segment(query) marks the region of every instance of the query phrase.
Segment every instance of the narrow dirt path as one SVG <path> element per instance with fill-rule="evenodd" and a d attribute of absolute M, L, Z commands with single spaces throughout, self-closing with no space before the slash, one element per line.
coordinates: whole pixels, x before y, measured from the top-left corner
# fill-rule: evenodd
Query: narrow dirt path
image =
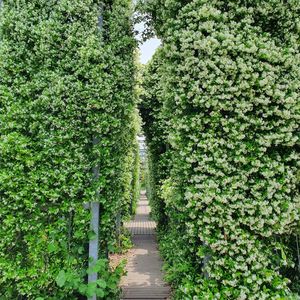
<path fill-rule="evenodd" d="M 152 299 L 169 299 L 170 290 L 168 286 L 163 280 L 162 263 L 158 250 L 157 245 L 155 229 L 156 225 L 154 221 L 151 221 L 149 217 L 150 209 L 148 201 L 145 194 L 143 192 L 138 204 L 137 213 L 134 220 L 125 225 L 133 235 L 133 239 L 134 247 L 131 252 L 128 259 L 128 263 L 126 269 L 128 274 L 121 280 L 122 294 L 121 299 L 133 299 L 137 300 Z"/>

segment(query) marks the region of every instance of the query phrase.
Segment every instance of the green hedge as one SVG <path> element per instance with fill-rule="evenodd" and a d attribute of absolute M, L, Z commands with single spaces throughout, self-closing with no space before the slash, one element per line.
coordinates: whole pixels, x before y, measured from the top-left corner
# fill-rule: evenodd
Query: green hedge
<path fill-rule="evenodd" d="M 135 58 L 133 53 L 135 45 L 131 23 L 131 5 L 129 0 L 104 1 L 103 12 L 103 31 L 99 32 L 101 1 L 91 0 L 65 0 L 57 2 L 52 0 L 8 1 L 2 3 L 0 26 L 0 187 L 1 208 L 0 213 L 0 295 L 1 299 L 76 299 L 91 292 L 92 288 L 84 285 L 86 276 L 89 227 L 89 211 L 84 209 L 84 203 L 96 200 L 96 190 L 100 190 L 101 214 L 101 245 L 113 244 L 116 215 L 120 210 L 124 217 L 128 211 L 127 190 L 132 181 L 125 179 L 132 170 L 122 168 L 134 151 L 136 125 L 135 116 L 136 94 L 134 87 Z M 107 262 L 100 261 L 98 267 L 103 279 L 99 284 L 98 297 L 107 299 L 112 296 L 120 274 L 109 275 Z M 93 182 L 92 169 L 97 164 L 100 168 L 100 180 Z M 94 147 L 92 142 L 95 137 L 100 141 Z M 104 256 L 105 250 L 103 245 L 100 253 Z"/>
<path fill-rule="evenodd" d="M 132 171 L 131 192 L 130 213 L 131 215 L 135 214 L 136 209 L 138 201 L 140 197 L 141 185 L 140 181 L 141 173 L 141 165 L 140 152 L 139 145 L 138 141 L 136 141 L 135 146 L 134 157 L 132 167 Z"/>
<path fill-rule="evenodd" d="M 148 78 L 154 85 L 160 84 L 159 92 L 153 91 L 152 85 L 145 85 L 146 95 L 145 105 L 151 104 L 148 116 L 160 114 L 167 122 L 163 124 L 168 143 L 170 174 L 161 187 L 153 186 L 163 199 L 168 220 L 167 229 L 161 232 L 161 248 L 168 265 L 168 276 L 176 288 L 175 299 L 286 299 L 293 298 L 291 290 L 294 286 L 286 277 L 293 267 L 290 247 L 286 242 L 296 230 L 299 219 L 299 179 L 297 175 L 299 167 L 298 135 L 299 125 L 299 89 L 300 85 L 299 18 L 300 5 L 298 1 L 249 1 L 196 0 L 192 1 L 157 1 L 145 2 L 143 8 L 152 18 L 152 25 L 163 42 L 161 53 L 151 64 L 161 65 L 158 71 L 153 66 Z M 156 133 L 153 137 L 148 134 L 151 143 L 159 148 L 160 142 Z M 151 173 L 152 178 L 158 175 L 155 167 Z M 153 98 L 162 103 L 158 107 Z M 156 131 L 161 125 L 154 124 Z"/>
<path fill-rule="evenodd" d="M 163 104 L 163 97 L 162 87 L 160 83 L 160 51 L 157 51 L 150 64 L 146 66 L 143 71 L 142 92 L 140 96 L 141 100 L 139 107 L 140 113 L 144 123 L 144 132 L 148 149 L 147 154 L 147 166 L 149 170 L 150 176 L 147 180 L 148 184 L 147 195 L 151 205 L 153 215 L 160 227 L 165 227 L 167 223 L 167 215 L 165 209 L 165 204 L 160 195 L 160 188 L 162 181 L 166 179 L 168 174 L 168 143 L 166 133 L 167 120 L 162 112 Z"/>

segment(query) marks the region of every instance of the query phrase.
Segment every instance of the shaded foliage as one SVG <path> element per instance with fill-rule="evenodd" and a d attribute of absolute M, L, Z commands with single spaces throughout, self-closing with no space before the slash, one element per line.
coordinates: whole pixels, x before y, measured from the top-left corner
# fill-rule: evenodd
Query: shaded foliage
<path fill-rule="evenodd" d="M 87 262 L 87 244 L 91 234 L 89 230 L 89 211 L 84 209 L 84 203 L 101 200 L 101 224 L 100 229 L 101 245 L 114 244 L 116 214 L 121 213 L 123 218 L 128 215 L 131 197 L 136 197 L 136 188 L 133 184 L 132 165 L 135 158 L 137 124 L 136 119 L 135 64 L 133 31 L 131 23 L 131 4 L 128 0 L 105 1 L 88 0 L 80 1 L 33 0 L 29 1 L 3 1 L 1 11 L 0 38 L 0 196 L 1 200 L 0 217 L 0 290 L 4 299 L 72 299 L 93 293 L 94 287 L 85 285 Z M 103 278 L 97 284 L 97 293 L 99 298 L 111 297 L 116 291 L 120 274 L 111 275 L 106 261 L 99 261 L 98 268 Z M 92 169 L 96 166 L 100 167 L 100 178 L 96 182 L 93 178 Z M 101 255 L 106 253 L 102 246 Z M 103 30 L 98 29 L 103 22 Z M 101 194 L 98 200 L 96 191 Z"/>
<path fill-rule="evenodd" d="M 175 299 L 293 299 L 292 289 L 296 288 L 287 277 L 294 279 L 291 273 L 295 273 L 293 243 L 286 243 L 297 230 L 299 218 L 299 152 L 297 146 L 299 139 L 299 89 L 300 85 L 299 18 L 299 1 L 221 1 L 217 0 L 171 1 L 145 1 L 142 11 L 153 17 L 151 25 L 164 42 L 160 53 L 149 66 L 150 72 L 146 76 L 151 83 L 145 85 L 146 122 L 154 123 L 154 129 L 148 134 L 150 149 L 160 149 L 159 134 L 170 145 L 168 159 L 169 173 L 163 182 L 155 181 L 151 185 L 158 195 L 154 194 L 158 203 L 164 203 L 164 208 L 156 214 L 167 213 L 168 226 L 161 234 L 161 247 L 168 265 L 168 279 L 177 287 Z M 161 177 L 157 167 L 150 169 L 150 178 Z M 159 123 L 155 120 L 157 115 L 166 122 Z M 163 160 L 157 155 L 159 165 Z"/>

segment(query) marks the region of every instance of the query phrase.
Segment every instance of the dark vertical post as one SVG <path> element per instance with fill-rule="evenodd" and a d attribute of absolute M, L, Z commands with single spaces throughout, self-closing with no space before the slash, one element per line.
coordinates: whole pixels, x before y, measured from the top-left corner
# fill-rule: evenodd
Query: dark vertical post
<path fill-rule="evenodd" d="M 210 255 L 205 255 L 204 259 L 203 257 L 202 265 L 203 263 L 204 277 L 207 279 L 209 279 L 209 275 L 207 271 L 205 269 L 211 258 Z M 206 243 L 204 241 L 203 243 L 203 247 L 207 247 L 206 248 L 208 247 Z"/>
<path fill-rule="evenodd" d="M 99 235 L 100 213 L 100 205 L 99 201 L 94 202 L 90 203 L 91 216 L 90 229 L 94 234 L 93 238 L 89 242 L 89 267 L 93 267 L 98 260 L 99 256 Z M 100 175 L 100 166 L 96 165 L 93 169 L 93 180 L 98 182 Z M 101 31 L 103 27 L 103 8 L 101 4 L 100 9 L 99 19 L 98 23 L 99 31 Z M 98 278 L 97 271 L 88 275 L 88 283 L 96 282 Z M 99 140 L 96 136 L 93 139 L 93 147 L 99 144 Z M 99 200 L 99 189 L 96 192 L 96 201 Z M 96 300 L 96 293 L 88 300 Z"/>
<path fill-rule="evenodd" d="M 89 240 L 89 268 L 93 267 L 96 263 L 98 261 L 99 249 L 99 228 L 100 210 L 100 206 L 99 201 L 96 201 L 90 203 L 91 216 L 90 229 L 94 234 L 93 238 Z M 100 174 L 100 169 L 99 165 L 93 168 L 93 180 L 98 182 Z M 98 278 L 98 276 L 97 272 L 92 273 L 88 274 L 88 283 L 96 282 Z M 99 142 L 99 140 L 95 138 L 93 141 L 93 146 L 97 145 Z M 91 296 L 88 300 L 96 300 L 96 295 Z M 99 198 L 99 190 L 97 190 L 96 193 L 96 199 L 98 200 Z"/>
<path fill-rule="evenodd" d="M 121 231 L 120 233 L 121 225 L 121 215 L 120 210 L 117 214 L 116 219 L 116 235 L 118 247 L 120 247 L 121 246 L 120 241 L 120 235 Z"/>

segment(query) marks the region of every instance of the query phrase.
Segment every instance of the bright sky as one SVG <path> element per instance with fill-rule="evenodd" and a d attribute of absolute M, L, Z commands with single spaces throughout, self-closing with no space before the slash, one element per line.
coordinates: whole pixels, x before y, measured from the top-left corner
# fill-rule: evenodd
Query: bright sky
<path fill-rule="evenodd" d="M 140 46 L 140 60 L 142 64 L 146 64 L 152 57 L 156 50 L 160 45 L 161 44 L 160 40 L 156 38 L 153 38 L 148 40 Z M 144 24 L 142 23 L 135 25 L 135 30 L 137 30 L 139 32 L 136 37 L 139 41 L 141 38 L 141 32 L 142 32 L 144 28 Z"/>
<path fill-rule="evenodd" d="M 155 52 L 155 50 L 159 47 L 161 43 L 159 39 L 155 38 L 152 38 L 140 46 L 140 51 L 141 55 L 140 60 L 142 64 L 146 64 L 151 58 Z"/>

